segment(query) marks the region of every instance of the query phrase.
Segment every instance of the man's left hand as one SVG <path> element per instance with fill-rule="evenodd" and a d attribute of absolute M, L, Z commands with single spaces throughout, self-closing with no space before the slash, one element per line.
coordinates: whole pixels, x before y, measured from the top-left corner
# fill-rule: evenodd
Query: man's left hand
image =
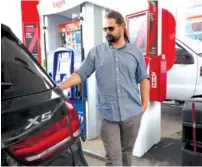
<path fill-rule="evenodd" d="M 147 107 L 148 106 L 143 105 L 142 108 L 142 113 L 144 113 L 146 111 Z"/>

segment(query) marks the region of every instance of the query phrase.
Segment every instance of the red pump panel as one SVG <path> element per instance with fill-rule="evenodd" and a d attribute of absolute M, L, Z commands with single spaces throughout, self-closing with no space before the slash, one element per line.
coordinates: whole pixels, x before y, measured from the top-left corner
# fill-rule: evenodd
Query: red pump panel
<path fill-rule="evenodd" d="M 158 46 L 161 46 L 161 51 L 160 55 L 156 54 L 156 56 L 151 55 L 151 52 L 148 52 L 148 54 L 151 58 L 150 63 L 150 74 L 151 78 L 150 87 L 151 87 L 150 92 L 150 100 L 153 101 L 157 101 L 162 102 L 167 99 L 166 98 L 167 88 L 167 71 L 172 68 L 176 58 L 175 53 L 175 47 L 176 25 L 175 20 L 173 16 L 168 10 L 162 9 L 162 18 L 161 22 L 162 28 L 162 35 L 161 33 L 162 43 Z M 154 36 L 151 36 L 148 41 L 148 51 L 150 51 L 152 46 L 151 43 L 153 42 L 149 41 L 150 40 L 154 40 L 156 39 L 152 37 Z M 156 33 L 158 32 L 157 30 Z M 148 34 L 150 33 L 149 31 Z"/>

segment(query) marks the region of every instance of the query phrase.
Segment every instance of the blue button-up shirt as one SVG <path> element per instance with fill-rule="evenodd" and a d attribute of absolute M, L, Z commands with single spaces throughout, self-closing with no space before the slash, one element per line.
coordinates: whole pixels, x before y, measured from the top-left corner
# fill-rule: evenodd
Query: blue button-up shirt
<path fill-rule="evenodd" d="M 144 57 L 142 53 L 136 48 L 134 44 L 126 43 L 123 47 L 116 49 L 107 42 L 98 45 L 92 48 L 85 59 L 80 68 L 77 72 L 81 77 L 82 81 L 86 80 L 95 70 L 96 75 L 97 87 L 97 110 L 101 115 L 105 119 L 111 121 L 124 121 L 136 116 L 141 113 L 142 109 L 139 90 L 138 85 L 143 79 L 150 78 L 146 71 L 146 67 L 144 61 Z"/>

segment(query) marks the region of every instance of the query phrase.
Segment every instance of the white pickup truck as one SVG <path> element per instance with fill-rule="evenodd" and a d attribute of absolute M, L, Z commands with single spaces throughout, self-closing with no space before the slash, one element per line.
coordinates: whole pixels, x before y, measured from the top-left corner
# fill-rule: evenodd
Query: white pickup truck
<path fill-rule="evenodd" d="M 167 99 L 182 102 L 187 100 L 193 96 L 202 94 L 202 41 L 192 39 L 187 37 L 182 37 L 184 38 L 177 38 L 176 41 L 176 59 L 175 63 L 172 68 L 168 71 L 167 76 Z"/>

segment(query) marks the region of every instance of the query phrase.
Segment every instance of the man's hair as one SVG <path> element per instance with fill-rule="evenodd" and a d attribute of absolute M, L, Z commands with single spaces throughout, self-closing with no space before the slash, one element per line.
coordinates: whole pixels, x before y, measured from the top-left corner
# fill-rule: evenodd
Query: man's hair
<path fill-rule="evenodd" d="M 108 19 L 115 19 L 117 24 L 119 25 L 124 24 L 124 28 L 125 26 L 124 31 L 124 37 L 127 42 L 130 42 L 129 39 L 125 25 L 124 17 L 121 15 L 122 14 L 118 12 L 113 10 L 114 11 L 110 11 L 104 16 Z"/>

